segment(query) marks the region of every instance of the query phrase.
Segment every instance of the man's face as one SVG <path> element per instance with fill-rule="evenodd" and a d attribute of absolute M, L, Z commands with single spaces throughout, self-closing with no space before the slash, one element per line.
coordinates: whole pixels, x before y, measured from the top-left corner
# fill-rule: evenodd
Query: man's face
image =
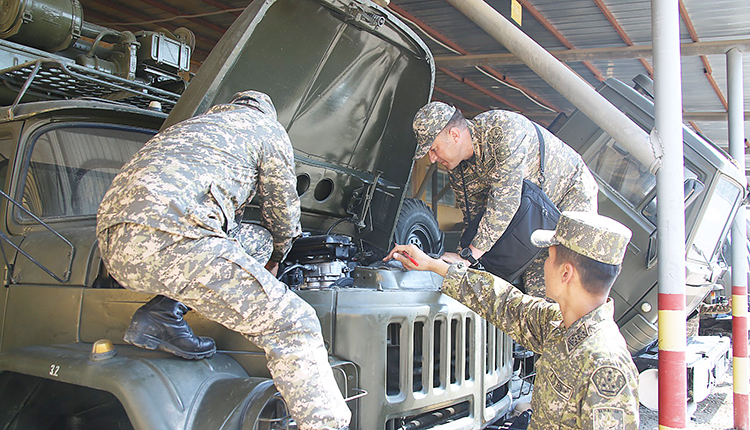
<path fill-rule="evenodd" d="M 461 133 L 456 127 L 449 130 L 443 130 L 435 139 L 430 149 L 427 154 L 431 163 L 437 162 L 444 166 L 448 170 L 454 169 L 463 159 L 460 143 Z"/>

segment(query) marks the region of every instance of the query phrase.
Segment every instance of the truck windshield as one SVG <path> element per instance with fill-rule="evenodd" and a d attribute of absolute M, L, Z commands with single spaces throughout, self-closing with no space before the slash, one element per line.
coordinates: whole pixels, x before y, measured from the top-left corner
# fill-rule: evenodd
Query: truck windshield
<path fill-rule="evenodd" d="M 102 198 L 122 166 L 155 132 L 121 127 L 85 125 L 87 126 L 68 126 L 49 129 L 40 134 L 35 141 L 26 172 L 23 186 L 22 205 L 36 216 L 43 218 L 95 215 Z M 18 209 L 18 216 L 26 219 L 30 217 Z"/>
<path fill-rule="evenodd" d="M 719 240 L 723 238 L 729 221 L 737 202 L 741 195 L 741 189 L 734 183 L 725 177 L 721 176 L 713 193 L 705 206 L 706 209 L 692 245 L 688 250 L 688 258 L 694 260 L 702 262 L 711 261 L 714 255 L 718 250 Z"/>
<path fill-rule="evenodd" d="M 584 159 L 590 169 L 595 172 L 598 176 L 634 207 L 638 206 L 656 185 L 656 177 L 649 170 L 613 139 L 606 134 L 603 134 L 600 142 L 593 145 L 584 155 Z"/>
<path fill-rule="evenodd" d="M 588 166 L 600 179 L 606 183 L 635 208 L 640 207 L 656 185 L 656 176 L 651 173 L 648 168 L 641 163 L 612 138 L 604 133 L 600 142 L 594 144 L 584 155 L 584 159 Z M 643 208 L 641 212 L 643 216 L 655 225 L 656 221 L 656 197 L 652 195 L 651 199 Z M 699 179 L 698 175 L 685 166 L 683 173 L 685 179 Z"/>

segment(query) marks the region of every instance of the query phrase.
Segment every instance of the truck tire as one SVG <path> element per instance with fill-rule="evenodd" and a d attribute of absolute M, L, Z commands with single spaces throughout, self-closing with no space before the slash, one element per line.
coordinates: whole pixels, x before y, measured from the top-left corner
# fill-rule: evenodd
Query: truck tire
<path fill-rule="evenodd" d="M 422 200 L 411 198 L 406 198 L 403 203 L 396 227 L 394 238 L 395 242 L 399 244 L 414 244 L 427 253 L 439 255 L 443 253 L 444 247 L 444 234 L 439 228 L 437 220 L 432 211 Z"/>

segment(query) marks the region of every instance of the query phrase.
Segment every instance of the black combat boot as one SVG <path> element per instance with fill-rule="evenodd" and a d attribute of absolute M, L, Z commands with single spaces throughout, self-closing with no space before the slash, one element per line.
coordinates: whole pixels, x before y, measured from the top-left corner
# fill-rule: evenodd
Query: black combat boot
<path fill-rule="evenodd" d="M 208 337 L 202 337 L 194 335 L 191 329 L 183 317 L 189 310 L 188 306 L 164 296 L 158 295 L 135 312 L 132 318 L 131 323 L 124 337 L 125 342 L 150 350 L 159 349 L 186 359 L 201 359 L 209 357 L 215 353 L 216 349 L 214 340 Z"/>

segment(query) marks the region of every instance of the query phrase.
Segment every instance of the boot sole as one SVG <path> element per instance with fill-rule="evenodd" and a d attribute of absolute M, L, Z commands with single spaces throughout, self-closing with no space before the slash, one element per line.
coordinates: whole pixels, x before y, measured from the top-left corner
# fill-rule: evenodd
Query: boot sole
<path fill-rule="evenodd" d="M 144 349 L 153 350 L 159 350 L 170 353 L 184 359 L 197 360 L 210 357 L 215 354 L 216 348 L 200 353 L 187 352 L 175 347 L 169 343 L 144 333 L 136 332 L 138 331 L 128 330 L 123 339 L 125 342 Z"/>

